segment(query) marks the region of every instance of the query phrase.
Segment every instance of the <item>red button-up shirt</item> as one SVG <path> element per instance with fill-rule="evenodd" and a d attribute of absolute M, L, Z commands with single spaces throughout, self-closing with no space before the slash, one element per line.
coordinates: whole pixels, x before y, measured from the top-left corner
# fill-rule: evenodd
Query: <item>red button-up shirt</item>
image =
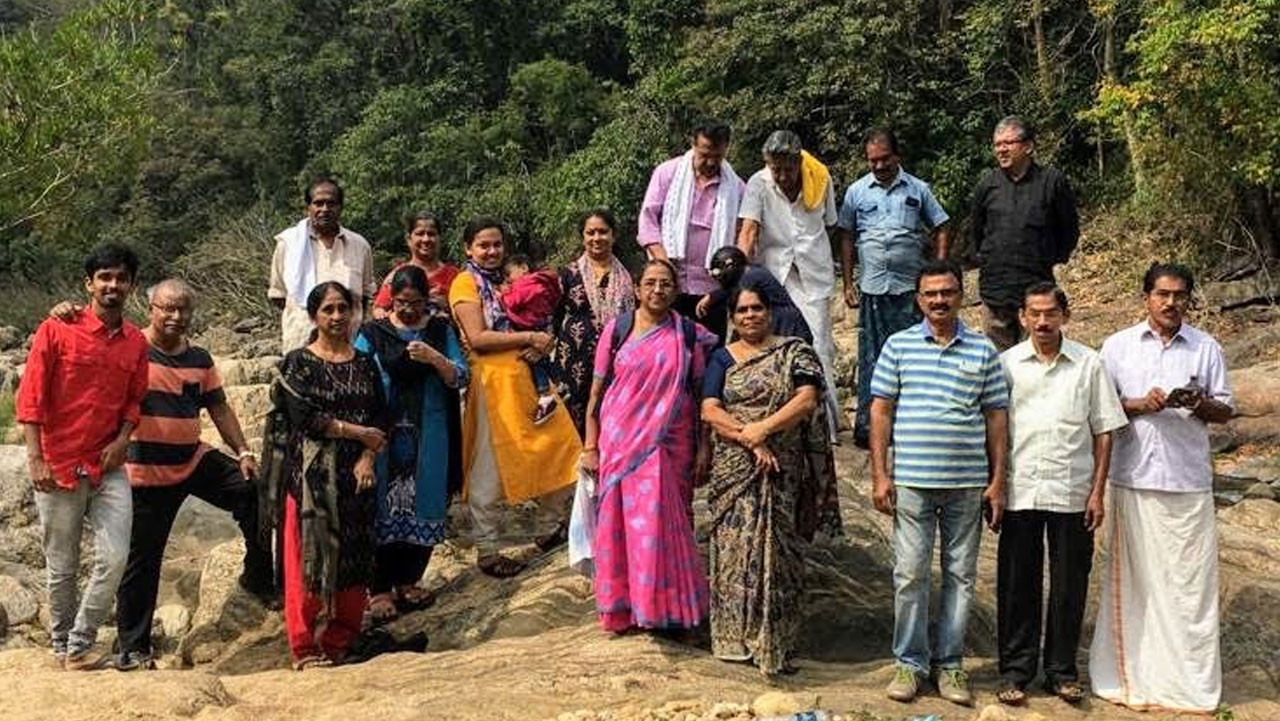
<path fill-rule="evenodd" d="M 39 425 L 43 455 L 60 487 L 74 490 L 85 476 L 95 488 L 101 481 L 100 453 L 118 434 L 124 421 L 138 424 L 140 404 L 148 388 L 148 342 L 138 329 L 125 321 L 118 330 L 109 330 L 92 310 L 85 310 L 69 323 L 49 318 L 38 327 L 16 398 L 16 419 L 21 423 Z"/>

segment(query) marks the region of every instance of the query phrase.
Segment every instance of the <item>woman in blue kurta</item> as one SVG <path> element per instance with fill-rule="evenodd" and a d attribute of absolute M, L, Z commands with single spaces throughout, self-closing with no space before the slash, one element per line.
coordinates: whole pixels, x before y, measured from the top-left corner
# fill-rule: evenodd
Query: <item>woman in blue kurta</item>
<path fill-rule="evenodd" d="M 355 347 L 374 356 L 385 388 L 391 422 L 386 448 L 377 458 L 376 562 L 369 611 L 374 621 L 388 621 L 400 612 L 428 606 L 432 599 L 417 583 L 426 569 L 434 545 L 444 540 L 449 491 L 461 485 L 457 388 L 464 386 L 469 376 L 465 356 L 447 313 L 430 305 L 427 275 L 415 266 L 404 266 L 394 273 L 390 282 L 392 312 L 385 318 L 364 324 Z"/>

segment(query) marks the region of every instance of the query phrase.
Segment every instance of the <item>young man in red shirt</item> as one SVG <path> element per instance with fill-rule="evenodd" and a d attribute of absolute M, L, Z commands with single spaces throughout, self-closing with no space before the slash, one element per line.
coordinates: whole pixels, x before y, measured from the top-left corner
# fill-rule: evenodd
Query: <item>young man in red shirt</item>
<path fill-rule="evenodd" d="M 122 318 L 125 302 L 133 288 L 138 266 L 137 256 L 127 247 L 111 244 L 98 247 L 84 260 L 85 286 L 91 298 L 89 310 L 69 323 L 48 319 L 37 330 L 17 396 L 17 420 L 24 426 L 29 466 L 42 528 L 47 568 L 53 652 L 69 671 L 95 668 L 100 660 L 91 654 L 99 625 L 107 618 L 129 553 L 132 514 L 132 495 L 122 466 L 148 380 L 148 343 L 139 330 Z M 77 600 L 80 546 L 86 518 L 93 532 L 95 556 L 83 597 Z"/>

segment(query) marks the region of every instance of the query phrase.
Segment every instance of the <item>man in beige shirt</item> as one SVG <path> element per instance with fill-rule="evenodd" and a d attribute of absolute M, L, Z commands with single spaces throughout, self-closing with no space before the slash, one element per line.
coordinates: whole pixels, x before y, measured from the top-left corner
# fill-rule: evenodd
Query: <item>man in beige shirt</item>
<path fill-rule="evenodd" d="M 282 354 L 306 345 L 313 327 L 306 308 L 307 295 L 317 284 L 337 280 L 362 300 L 353 309 L 351 328 L 353 338 L 362 323 L 364 312 L 377 290 L 374 274 L 371 247 L 364 237 L 340 225 L 343 191 L 335 180 L 323 178 L 311 182 L 305 193 L 306 218 L 276 235 L 268 295 L 273 305 L 282 311 Z"/>
<path fill-rule="evenodd" d="M 1040 282 L 1026 289 L 1019 319 L 1029 338 L 1000 355 L 1010 393 L 1011 468 L 1007 484 L 1007 502 L 999 540 L 997 597 L 999 666 L 1003 678 L 998 700 L 1015 705 L 1025 702 L 1025 688 L 1036 675 L 1040 659 L 1044 544 L 1048 536 L 1050 587 L 1043 654 L 1046 690 L 1072 703 L 1084 698 L 1075 663 L 1092 562 L 1093 532 L 1102 524 L 1104 491 L 1111 453 L 1112 433 L 1128 423 L 1114 387 L 1096 351 L 1065 338 L 1060 329 L 1070 316 L 1066 294 L 1051 282 Z"/>

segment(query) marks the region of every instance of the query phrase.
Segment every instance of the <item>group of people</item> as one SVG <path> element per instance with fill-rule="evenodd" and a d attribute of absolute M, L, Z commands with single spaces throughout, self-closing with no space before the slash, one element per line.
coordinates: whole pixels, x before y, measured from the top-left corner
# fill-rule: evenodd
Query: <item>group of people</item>
<path fill-rule="evenodd" d="M 512 253 L 512 239 L 498 218 L 476 217 L 461 231 L 466 258 L 460 266 L 442 260 L 442 221 L 426 211 L 410 217 L 404 234 L 409 257 L 378 281 L 368 241 L 340 223 L 344 191 L 330 178 L 306 189 L 306 217 L 277 236 L 268 296 L 281 311 L 283 353 L 259 461 L 229 407 L 210 354 L 185 338 L 196 300 L 189 285 L 173 278 L 149 289 L 150 325 L 140 332 L 122 317 L 137 274 L 137 258 L 122 246 L 102 246 L 84 262 L 88 306 L 60 306 L 38 329 L 18 396 L 48 560 L 53 649 L 68 669 L 97 667 L 91 648 L 116 594 L 122 670 L 151 664 L 150 629 L 165 542 L 182 499 L 194 494 L 232 512 L 247 538 L 243 586 L 269 604 L 280 589 L 293 666 L 302 669 L 344 661 L 367 623 L 382 623 L 435 600 L 419 582 L 445 532 L 449 499 L 464 494 L 479 571 L 501 579 L 525 569 L 504 526 L 505 506 L 537 500 L 536 548 L 548 553 L 566 543 L 573 491 L 589 495 L 591 567 L 600 625 L 610 631 L 710 628 L 712 654 L 774 675 L 794 670 L 807 543 L 842 535 L 832 448 L 843 420 L 835 379 L 831 308 L 837 272 L 831 240 L 839 240 L 846 305 L 859 307 L 858 396 L 853 442 L 871 451 L 874 507 L 893 516 L 896 669 L 889 697 L 909 702 L 932 675 L 944 699 L 972 703 L 961 661 L 983 519 L 998 533 L 999 700 L 1021 704 L 1043 658 L 1046 689 L 1069 702 L 1083 699 L 1076 663 L 1096 529 L 1111 536 L 1089 669 L 1095 693 L 1128 706 L 1207 710 L 1218 698 L 1216 567 L 1207 424 L 1232 414 L 1221 348 L 1183 320 L 1194 282 L 1182 265 L 1154 264 L 1142 284 L 1148 319 L 1108 339 L 1100 354 L 1063 337 L 1068 297 L 1053 281 L 1053 265 L 1067 261 L 1079 235 L 1074 197 L 1062 173 L 1035 163 L 1030 126 L 1010 116 L 994 132 L 995 167 L 975 187 L 971 212 L 986 319 L 984 335 L 958 320 L 964 276 L 950 258 L 949 218 L 925 182 L 902 170 L 897 139 L 883 128 L 864 136 L 868 173 L 850 185 L 838 206 L 832 174 L 789 130 L 771 133 L 762 150 L 764 167 L 744 182 L 726 160 L 730 128 L 710 120 L 693 128 L 689 151 L 656 167 L 639 210 L 637 241 L 648 256 L 636 280 L 613 252 L 621 229 L 608 209 L 589 210 L 578 223 L 583 253 L 559 270 L 542 270 Z M 79 543 L 85 518 L 93 525 L 96 556 L 83 597 L 76 602 Z M 709 506 L 709 565 L 694 535 L 693 495 L 704 486 Z M 930 640 L 931 559 L 939 536 L 943 578 L 935 638 Z M 234 457 L 200 442 L 200 409 L 206 410 Z M 1042 628 L 1044 545 L 1050 557 L 1048 612 Z"/>

